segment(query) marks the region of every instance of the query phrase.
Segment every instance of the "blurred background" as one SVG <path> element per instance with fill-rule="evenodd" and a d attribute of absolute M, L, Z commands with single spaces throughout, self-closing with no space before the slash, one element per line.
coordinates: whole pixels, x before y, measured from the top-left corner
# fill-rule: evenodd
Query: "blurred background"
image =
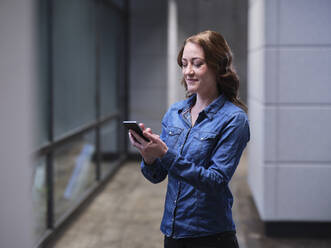
<path fill-rule="evenodd" d="M 330 130 L 331 114 L 331 34 L 329 26 L 331 19 L 331 1 L 326 0 L 114 0 L 0 0 L 0 7 L 0 203 L 0 247 L 162 247 L 161 235 L 157 229 L 161 218 L 165 184 L 154 187 L 145 183 L 139 171 L 139 155 L 128 144 L 126 131 L 120 123 L 124 120 L 135 120 L 143 122 L 157 133 L 161 131 L 160 120 L 169 106 L 185 97 L 184 88 L 180 85 L 181 73 L 176 61 L 178 51 L 187 37 L 207 29 L 218 31 L 224 36 L 232 48 L 235 66 L 241 81 L 240 97 L 249 107 L 251 138 L 231 187 L 236 198 L 234 211 L 241 247 L 331 247 L 331 134 Z M 126 226 L 116 216 L 122 211 L 137 211 L 150 206 L 150 211 L 140 212 L 138 224 L 122 240 L 118 239 L 118 229 L 125 230 Z M 101 231 L 94 230 L 105 220 L 104 237 L 115 237 L 98 245 Z M 92 231 L 99 232 L 92 244 L 81 241 Z M 156 238 L 149 237 L 150 224 L 155 228 Z M 108 206 L 109 201 L 123 204 L 120 208 Z M 140 201 L 155 199 L 144 206 Z M 134 232 L 144 241 L 134 238 Z M 100 216 L 87 215 L 94 211 Z M 154 213 L 149 222 L 148 213 Z M 97 202 L 99 208 L 93 209 Z"/>

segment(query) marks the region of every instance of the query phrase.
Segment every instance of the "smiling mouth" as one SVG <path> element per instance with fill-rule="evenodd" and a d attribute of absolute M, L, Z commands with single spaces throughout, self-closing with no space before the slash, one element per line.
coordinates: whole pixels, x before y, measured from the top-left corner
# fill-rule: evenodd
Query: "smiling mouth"
<path fill-rule="evenodd" d="M 192 83 L 198 81 L 197 79 L 186 79 L 187 84 L 188 83 Z"/>

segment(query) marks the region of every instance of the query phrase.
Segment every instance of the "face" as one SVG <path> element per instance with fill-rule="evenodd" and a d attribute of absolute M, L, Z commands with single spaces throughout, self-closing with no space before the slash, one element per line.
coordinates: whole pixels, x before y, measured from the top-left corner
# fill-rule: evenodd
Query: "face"
<path fill-rule="evenodd" d="M 216 77 L 215 73 L 210 69 L 208 67 L 205 60 L 204 53 L 202 47 L 192 42 L 188 42 L 185 46 L 183 51 L 182 60 L 182 71 L 187 87 L 188 93 L 195 93 L 206 96 L 215 94 L 216 91 L 217 93 Z"/>

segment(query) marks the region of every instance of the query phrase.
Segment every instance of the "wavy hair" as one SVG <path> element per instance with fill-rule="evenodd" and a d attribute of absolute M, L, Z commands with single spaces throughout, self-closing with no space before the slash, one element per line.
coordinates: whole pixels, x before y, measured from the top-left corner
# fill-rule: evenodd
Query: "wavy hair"
<path fill-rule="evenodd" d="M 182 47 L 179 52 L 177 59 L 177 62 L 180 67 L 182 67 L 182 58 L 185 45 L 189 42 L 196 44 L 202 47 L 204 54 L 206 63 L 208 67 L 214 71 L 216 75 L 217 87 L 220 94 L 224 94 L 229 101 L 230 101 L 247 112 L 247 106 L 240 100 L 239 95 L 239 78 L 234 68 L 232 63 L 233 57 L 231 50 L 228 44 L 222 35 L 214 31 L 207 30 L 199 33 L 190 37 L 186 39 Z M 187 91 L 187 87 L 184 77 L 181 82 Z M 186 94 L 189 96 L 189 93 Z"/>

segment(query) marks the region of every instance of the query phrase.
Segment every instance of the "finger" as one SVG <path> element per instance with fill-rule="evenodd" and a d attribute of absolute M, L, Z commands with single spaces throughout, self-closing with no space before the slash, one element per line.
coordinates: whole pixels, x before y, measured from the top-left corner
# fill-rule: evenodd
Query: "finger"
<path fill-rule="evenodd" d="M 139 126 L 142 130 L 143 132 L 145 129 L 145 127 L 143 123 L 139 123 Z"/>
<path fill-rule="evenodd" d="M 130 132 L 137 141 L 143 146 L 145 146 L 147 143 L 143 138 L 134 131 L 132 130 L 130 130 Z"/>
<path fill-rule="evenodd" d="M 150 133 L 151 135 L 152 133 L 152 132 L 151 128 L 146 128 L 145 131 L 146 132 Z"/>
<path fill-rule="evenodd" d="M 159 139 L 158 135 L 152 134 L 146 131 L 143 132 L 143 133 L 145 137 L 152 141 L 154 143 L 159 143 L 160 139 Z"/>
<path fill-rule="evenodd" d="M 136 142 L 135 141 L 131 133 L 129 132 L 128 131 L 129 138 L 132 145 Z"/>
<path fill-rule="evenodd" d="M 135 147 L 140 150 L 143 148 L 141 144 L 137 142 L 131 133 L 129 131 L 129 137 L 131 144 Z"/>

